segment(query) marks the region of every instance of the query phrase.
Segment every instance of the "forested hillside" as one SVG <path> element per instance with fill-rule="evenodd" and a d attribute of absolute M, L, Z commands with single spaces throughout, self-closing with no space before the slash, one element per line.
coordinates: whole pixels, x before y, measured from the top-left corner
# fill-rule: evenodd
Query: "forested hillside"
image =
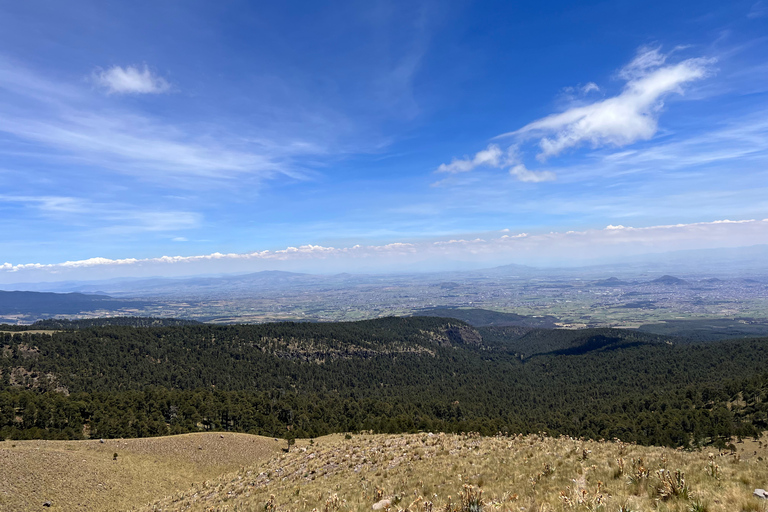
<path fill-rule="evenodd" d="M 194 320 L 169 318 L 136 317 L 130 316 L 118 316 L 112 317 L 77 319 L 73 320 L 56 318 L 41 320 L 37 321 L 30 325 L 0 325 L 0 330 L 7 331 L 51 330 L 64 329 L 76 329 L 94 327 L 114 326 L 133 327 L 159 327 L 193 325 L 199 325 L 202 323 Z"/>
<path fill-rule="evenodd" d="M 422 430 L 500 432 L 546 432 L 676 446 L 711 442 L 723 445 L 733 435 L 751 435 L 768 427 L 765 338 L 695 344 L 677 344 L 667 337 L 634 331 L 603 329 L 573 331 L 502 327 L 476 328 L 455 319 L 416 317 L 341 323 L 286 323 L 224 326 L 192 325 L 161 327 L 100 326 L 66 329 L 50 334 L 0 333 L 0 437 L 27 438 L 133 437 L 205 430 L 230 430 L 284 437 L 311 437 L 333 432 L 368 430 L 393 433 Z"/>
<path fill-rule="evenodd" d="M 141 305 L 143 301 L 116 299 L 105 295 L 74 293 L 59 293 L 20 291 L 6 291 L 0 290 L 0 317 L 11 315 L 29 315 L 35 317 L 59 315 L 75 315 L 84 311 L 105 310 L 110 310 Z"/>

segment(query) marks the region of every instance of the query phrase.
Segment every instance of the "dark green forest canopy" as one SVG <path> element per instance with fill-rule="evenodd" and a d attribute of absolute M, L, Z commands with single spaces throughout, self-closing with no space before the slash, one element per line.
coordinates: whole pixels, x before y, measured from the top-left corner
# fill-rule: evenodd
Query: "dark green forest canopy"
<path fill-rule="evenodd" d="M 154 327 L 171 326 L 194 325 L 200 325 L 202 323 L 194 320 L 171 318 L 161 318 L 126 316 L 111 317 L 80 319 L 50 319 L 40 320 L 28 325 L 16 325 L 0 324 L 0 331 L 15 331 L 20 332 L 24 331 L 39 330 L 78 329 L 82 328 L 110 326 L 141 327 Z"/>
<path fill-rule="evenodd" d="M 341 431 L 407 432 L 416 430 L 546 432 L 677 446 L 709 442 L 722 444 L 733 435 L 751 435 L 766 428 L 766 338 L 714 342 L 706 344 L 676 344 L 674 338 L 619 329 L 554 330 L 513 327 L 474 328 L 456 319 L 415 317 L 340 323 L 279 323 L 256 325 L 184 325 L 160 327 L 101 326 L 66 329 L 50 334 L 0 333 L 0 437 L 80 438 L 85 435 L 104 437 L 156 435 L 204 430 L 232 430 L 279 436 L 287 435 L 312 436 Z"/>

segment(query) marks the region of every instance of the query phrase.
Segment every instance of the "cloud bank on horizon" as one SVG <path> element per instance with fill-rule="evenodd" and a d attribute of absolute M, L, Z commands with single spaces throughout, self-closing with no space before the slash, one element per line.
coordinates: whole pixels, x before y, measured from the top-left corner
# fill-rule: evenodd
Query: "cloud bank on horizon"
<path fill-rule="evenodd" d="M 633 255 L 661 253 L 683 250 L 721 248 L 768 244 L 768 219 L 758 220 L 724 220 L 691 224 L 664 225 L 637 228 L 619 225 L 610 225 L 602 229 L 537 234 L 502 232 L 486 233 L 483 237 L 410 243 L 393 243 L 377 246 L 328 247 L 311 244 L 271 251 L 267 250 L 243 253 L 215 253 L 203 255 L 113 259 L 99 257 L 51 264 L 31 263 L 14 264 L 6 262 L 0 265 L 0 282 L 10 283 L 28 280 L 98 279 L 118 275 L 124 277 L 144 277 L 156 275 L 183 275 L 283 269 L 322 272 L 386 270 L 400 271 L 416 268 L 438 270 L 451 270 L 445 262 L 472 261 L 475 267 L 513 263 L 544 266 L 571 266 L 619 260 Z"/>

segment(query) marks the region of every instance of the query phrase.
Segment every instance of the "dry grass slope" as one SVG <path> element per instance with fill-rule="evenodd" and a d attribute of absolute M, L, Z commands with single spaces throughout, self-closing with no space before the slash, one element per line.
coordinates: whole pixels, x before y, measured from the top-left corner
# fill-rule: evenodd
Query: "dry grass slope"
<path fill-rule="evenodd" d="M 0 511 L 13 511 L 42 510 L 44 502 L 51 501 L 53 510 L 67 510 L 110 511 L 131 509 L 174 491 L 274 457 L 283 445 L 270 438 L 240 434 L 205 433 L 153 438 L 116 440 L 62 441 L 7 441 L 0 443 Z"/>
<path fill-rule="evenodd" d="M 320 438 L 312 444 L 299 440 L 292 452 L 173 494 L 146 507 L 145 511 L 196 511 L 337 512 L 383 510 L 416 512 L 573 511 L 767 511 L 768 501 L 751 496 L 755 487 L 768 487 L 768 464 L 752 451 L 749 458 L 740 454 L 677 451 L 665 448 L 643 447 L 617 442 L 582 441 L 565 437 L 555 439 L 540 435 L 486 438 L 471 435 L 417 434 L 397 436 L 360 435 L 348 440 L 339 435 Z"/>

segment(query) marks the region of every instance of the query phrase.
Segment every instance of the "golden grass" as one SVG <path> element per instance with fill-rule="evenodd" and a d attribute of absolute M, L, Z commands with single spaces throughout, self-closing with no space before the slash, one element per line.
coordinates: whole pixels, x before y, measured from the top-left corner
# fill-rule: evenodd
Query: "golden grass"
<path fill-rule="evenodd" d="M 329 512 L 370 511 L 375 503 L 380 510 L 419 512 L 570 511 L 675 511 L 704 510 L 712 512 L 768 511 L 768 501 L 751 496 L 755 487 L 768 487 L 768 463 L 756 454 L 749 458 L 728 453 L 691 452 L 613 442 L 582 441 L 565 437 L 553 439 L 542 435 L 484 438 L 475 436 L 415 434 L 391 436 L 357 435 L 346 441 L 342 435 L 322 437 L 311 445 L 302 440 L 288 453 L 176 493 L 145 507 L 144 511 L 316 511 Z"/>
<path fill-rule="evenodd" d="M 256 464 L 273 457 L 283 445 L 273 439 L 244 434 L 216 433 L 203 433 L 166 437 L 118 440 L 60 441 L 0 441 L 0 511 L 41 510 L 44 502 L 51 501 L 52 509 L 65 510 L 111 511 L 132 509 L 156 498 L 238 469 L 244 466 Z"/>
<path fill-rule="evenodd" d="M 0 511 L 40 510 L 49 499 L 57 510 L 231 511 L 302 512 L 337 512 L 370 511 L 377 502 L 379 510 L 419 512 L 676 511 L 743 511 L 768 512 L 768 501 L 751 496 L 755 487 L 768 488 L 768 439 L 737 443 L 737 453 L 711 451 L 691 452 L 613 442 L 584 441 L 540 435 L 486 438 L 470 435 L 421 434 L 388 436 L 384 435 L 327 436 L 314 441 L 298 440 L 290 453 L 282 453 L 286 441 L 243 434 L 209 433 L 144 439 L 71 441 L 7 441 L 0 443 Z"/>

